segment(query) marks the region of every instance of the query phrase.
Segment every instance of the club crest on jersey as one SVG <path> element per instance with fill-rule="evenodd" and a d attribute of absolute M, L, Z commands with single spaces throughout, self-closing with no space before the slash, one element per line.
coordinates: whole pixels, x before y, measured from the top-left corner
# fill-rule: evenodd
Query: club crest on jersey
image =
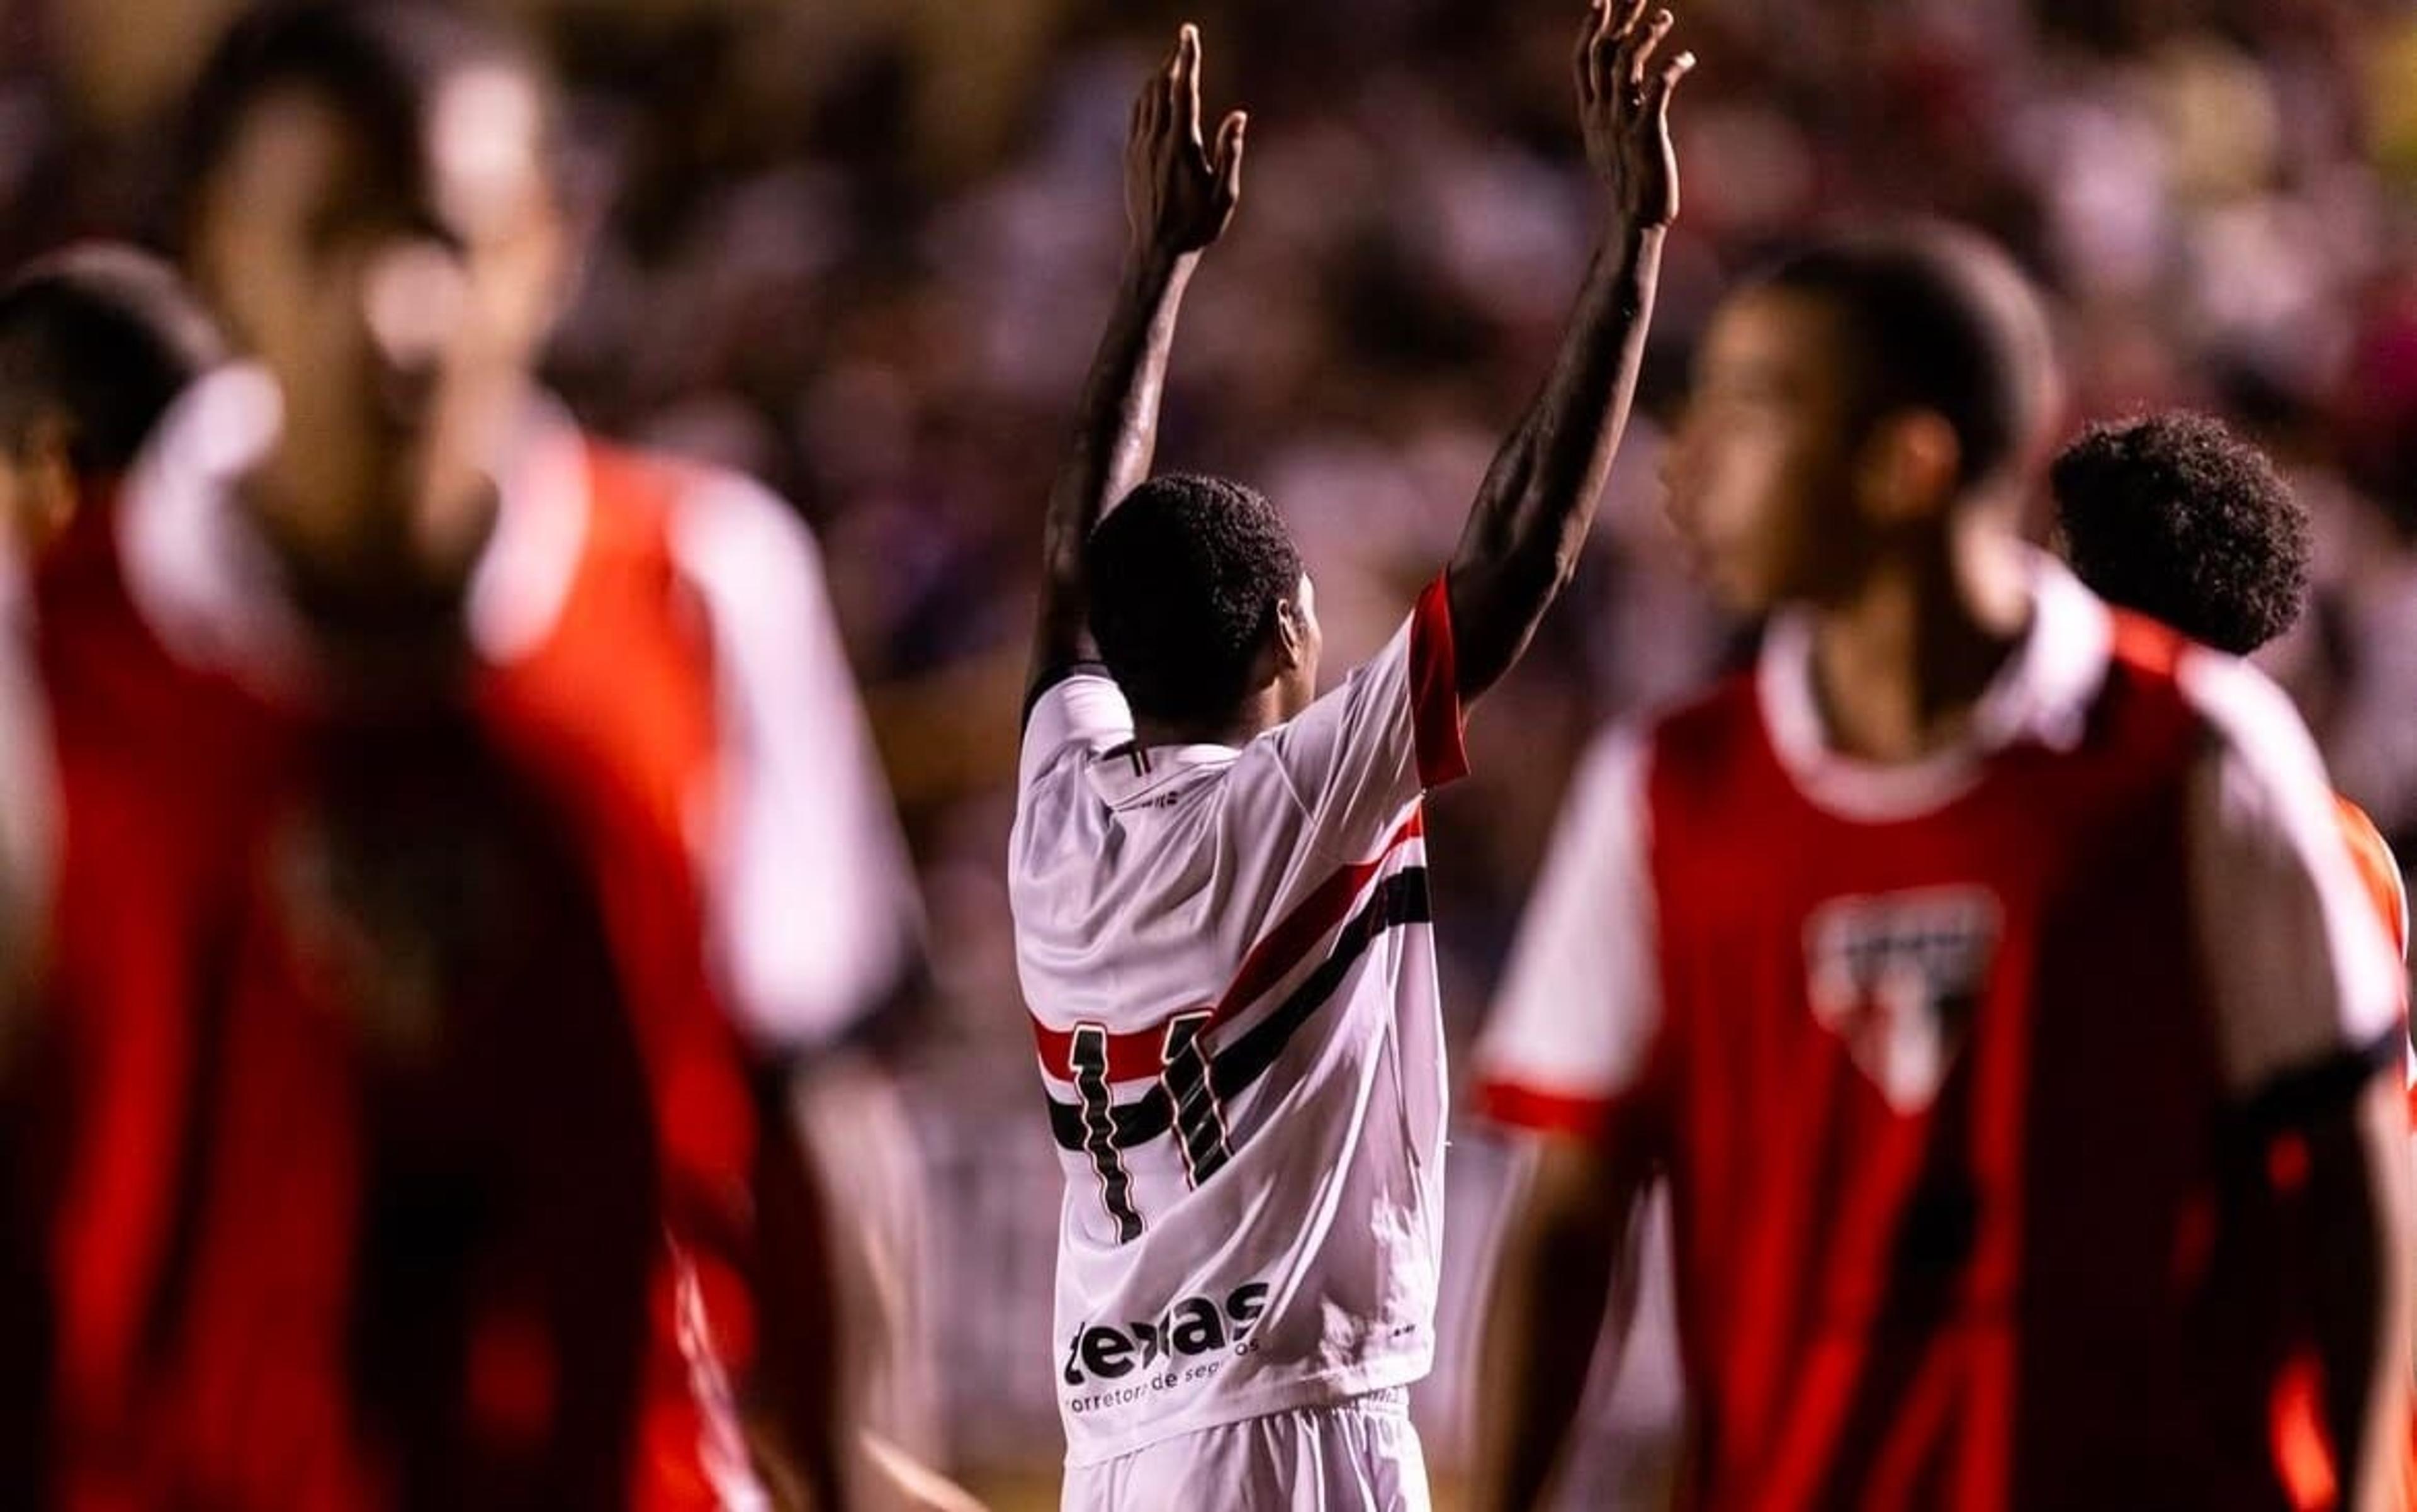
<path fill-rule="evenodd" d="M 2001 930 L 2001 909 L 1993 894 L 1978 887 L 1953 887 L 1832 900 L 1813 911 L 1805 931 L 1809 1001 L 1817 1020 L 1842 1040 L 1853 1060 L 1898 1113 L 1919 1112 L 1933 1101 L 1958 1052 L 1987 981 Z"/>

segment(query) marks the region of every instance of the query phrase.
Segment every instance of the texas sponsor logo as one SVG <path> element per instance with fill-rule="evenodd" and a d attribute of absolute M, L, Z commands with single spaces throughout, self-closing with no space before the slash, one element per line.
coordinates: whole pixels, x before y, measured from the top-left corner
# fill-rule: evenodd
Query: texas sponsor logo
<path fill-rule="evenodd" d="M 1061 1378 L 1067 1388 L 1098 1388 L 1069 1397 L 1069 1410 L 1079 1413 L 1120 1405 L 1215 1374 L 1227 1359 L 1254 1352 L 1256 1346 L 1250 1335 L 1266 1307 L 1269 1287 L 1256 1281 L 1237 1288 L 1223 1297 L 1194 1295 L 1174 1302 L 1156 1320 L 1088 1323 L 1073 1331 L 1067 1343 Z"/>
<path fill-rule="evenodd" d="M 1941 888 L 1834 900 L 1815 910 L 1805 927 L 1809 1000 L 1817 1019 L 1844 1042 L 1852 1059 L 1898 1113 L 1917 1113 L 1934 1099 L 1959 1050 L 1986 985 L 2000 932 L 2000 910 L 1995 896 L 1981 888 Z"/>

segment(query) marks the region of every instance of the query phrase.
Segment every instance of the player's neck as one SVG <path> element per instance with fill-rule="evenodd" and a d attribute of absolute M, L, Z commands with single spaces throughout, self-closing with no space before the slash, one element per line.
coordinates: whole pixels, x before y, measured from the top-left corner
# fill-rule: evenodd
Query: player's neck
<path fill-rule="evenodd" d="M 1169 721 L 1137 715 L 1135 722 L 1135 741 L 1147 748 L 1193 745 L 1218 745 L 1239 747 L 1282 722 L 1284 715 L 1273 685 L 1254 693 L 1224 716 L 1197 721 Z"/>
<path fill-rule="evenodd" d="M 1914 761 L 1952 744 L 1966 735 L 1974 710 L 2029 626 L 2032 596 L 2021 546 L 2010 528 L 1991 520 L 1973 520 L 1871 573 L 1853 595 L 1816 613 L 1812 677 L 1831 747 L 1844 755 L 1878 763 Z"/>
<path fill-rule="evenodd" d="M 489 542 L 499 512 L 497 491 L 487 471 L 457 467 L 447 487 L 424 488 L 400 471 L 362 478 L 348 470 L 313 469 L 295 465 L 281 451 L 268 457 L 243 480 L 236 497 L 276 550 L 300 557 L 321 577 L 399 574 L 424 581 L 465 577 Z"/>
<path fill-rule="evenodd" d="M 276 567 L 282 599 L 309 630 L 318 654 L 342 668 L 351 687 L 370 702 L 415 701 L 454 686 L 466 664 L 466 597 L 478 559 L 491 540 L 499 509 L 493 485 L 475 488 L 439 511 L 418 511 L 402 503 L 375 512 L 329 510 L 296 491 L 291 474 L 265 466 L 245 481 L 237 495 Z"/>

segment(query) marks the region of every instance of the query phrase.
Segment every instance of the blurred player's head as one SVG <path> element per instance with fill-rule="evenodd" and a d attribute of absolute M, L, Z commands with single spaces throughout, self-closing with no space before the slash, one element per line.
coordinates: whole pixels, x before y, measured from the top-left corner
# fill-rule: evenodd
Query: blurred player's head
<path fill-rule="evenodd" d="M 2264 454 L 2212 417 L 2174 411 L 2092 428 L 2067 447 L 2051 466 L 2051 480 L 2060 532 L 2075 573 L 2103 598 L 2166 623 L 2197 641 L 2244 656 L 2288 631 L 2298 619 L 2306 598 L 2311 553 L 2310 524 L 2304 509 Z"/>
<path fill-rule="evenodd" d="M 1166 727 L 1211 736 L 1249 721 L 1254 699 L 1273 721 L 1298 714 L 1314 695 L 1321 637 L 1309 582 L 1285 523 L 1263 495 L 1239 484 L 1208 476 L 1172 475 L 1152 479 L 1132 491 L 1097 527 L 1087 545 L 1091 627 L 1103 657 L 1137 717 Z"/>
<path fill-rule="evenodd" d="M 279 450 L 260 476 L 294 542 L 321 566 L 345 573 L 402 562 L 437 568 L 488 487 L 486 471 L 526 404 L 531 371 L 558 307 L 570 249 L 554 168 L 555 106 L 540 69 L 516 42 L 489 24 L 421 0 L 346 4 L 278 4 L 240 20 L 205 67 L 187 127 L 182 228 L 191 272 L 239 345 L 266 366 L 281 389 L 286 419 Z"/>
<path fill-rule="evenodd" d="M 210 322 L 167 265 L 125 246 L 96 244 L 70 249 L 35 262 L 0 288 L 0 517 L 23 544 L 38 545 L 56 533 L 82 496 L 124 471 L 174 398 L 219 357 L 218 340 Z"/>
<path fill-rule="evenodd" d="M 2054 374 L 2045 320 L 2025 279 L 2003 254 L 1980 238 L 1941 227 L 1924 227 L 1826 243 L 1789 259 L 1731 297 L 1716 313 L 1698 357 L 1695 390 L 1668 462 L 1671 514 L 1717 591 L 1741 609 L 1758 612 L 1786 602 L 1834 603 L 1853 593 L 1877 567 L 1909 550 L 1926 548 L 1984 510 L 2012 527 L 2020 480 L 2053 405 Z"/>

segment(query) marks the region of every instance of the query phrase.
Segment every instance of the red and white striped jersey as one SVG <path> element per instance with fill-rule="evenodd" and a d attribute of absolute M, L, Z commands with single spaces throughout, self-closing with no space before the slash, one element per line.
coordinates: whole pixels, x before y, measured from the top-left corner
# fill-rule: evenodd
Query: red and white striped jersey
<path fill-rule="evenodd" d="M 65 1041 L 66 1157 L 51 1259 L 57 1303 L 60 1482 L 68 1505 L 382 1506 L 407 1496 L 471 1506 L 542 1485 L 642 1507 L 751 1506 L 756 1497 L 720 1372 L 752 1350 L 750 1062 L 834 1033 L 912 945 L 917 925 L 901 847 L 803 527 L 753 485 L 592 442 L 550 407 L 532 417 L 497 480 L 498 515 L 464 606 L 473 667 L 440 711 L 382 720 L 341 700 L 235 491 L 281 422 L 276 389 L 255 371 L 213 374 L 179 405 L 112 509 L 93 512 L 29 585 L 30 610 L 1 650 L 3 905 L 44 962 L 38 990 Z M 418 1432 L 458 1433 L 503 1480 L 437 1489 L 391 1484 Z M 530 1458 L 549 1443 L 594 1469 Z"/>
<path fill-rule="evenodd" d="M 2282 1506 L 2266 1445 L 2263 1356 L 2212 1293 L 2220 1129 L 2234 1108 L 2302 1073 L 2394 1049 L 2401 1028 L 2395 967 L 2346 851 L 2316 751 L 2284 695 L 2251 668 L 2104 607 L 2056 565 L 2039 564 L 2032 625 L 1956 750 L 1911 766 L 1862 765 L 1829 751 L 1813 694 L 1809 626 L 1797 617 L 1774 623 L 1756 671 L 1643 728 L 1610 735 L 1587 762 L 1482 1047 L 1491 1112 L 1525 1127 L 1634 1142 L 1663 1163 L 1671 1188 L 1680 1333 L 1693 1420 L 1692 1505 L 1725 1507 Z"/>
<path fill-rule="evenodd" d="M 1438 580 L 1386 649 L 1301 714 L 1242 746 L 1139 747 L 1125 699 L 1103 671 L 1080 669 L 1039 694 L 1024 734 L 1010 879 L 1019 959 L 1050 1117 L 1066 1174 L 1056 1308 L 1056 1372 L 1071 1464 L 1092 1464 L 1181 1432 L 1407 1382 L 1426 1373 L 1433 1353 L 1446 1085 L 1421 819 L 1421 794 L 1464 771 L 1448 600 Z"/>

